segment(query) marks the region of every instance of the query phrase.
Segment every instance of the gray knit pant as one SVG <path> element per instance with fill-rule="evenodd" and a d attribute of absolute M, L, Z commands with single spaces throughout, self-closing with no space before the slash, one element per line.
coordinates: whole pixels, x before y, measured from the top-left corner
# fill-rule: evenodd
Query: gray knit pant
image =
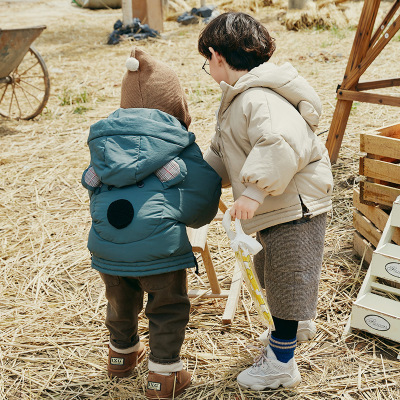
<path fill-rule="evenodd" d="M 268 303 L 272 315 L 281 319 L 301 321 L 315 318 L 318 298 L 318 288 L 322 264 L 327 213 L 323 213 L 308 220 L 303 219 L 270 227 L 257 233 L 257 239 L 263 246 L 263 250 L 254 256 L 254 263 L 260 282 L 266 290 Z"/>

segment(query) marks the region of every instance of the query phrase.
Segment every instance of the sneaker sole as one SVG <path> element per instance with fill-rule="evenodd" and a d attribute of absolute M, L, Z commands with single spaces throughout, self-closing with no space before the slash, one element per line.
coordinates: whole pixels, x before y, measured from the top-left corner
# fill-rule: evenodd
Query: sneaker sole
<path fill-rule="evenodd" d="M 238 383 L 241 387 L 257 391 L 261 391 L 267 389 L 267 388 L 272 389 L 276 389 L 281 385 L 285 388 L 292 388 L 298 385 L 301 381 L 301 377 L 300 375 L 297 377 L 285 380 L 278 380 L 272 381 L 267 384 L 262 385 L 260 384 L 247 385 L 238 381 Z"/>

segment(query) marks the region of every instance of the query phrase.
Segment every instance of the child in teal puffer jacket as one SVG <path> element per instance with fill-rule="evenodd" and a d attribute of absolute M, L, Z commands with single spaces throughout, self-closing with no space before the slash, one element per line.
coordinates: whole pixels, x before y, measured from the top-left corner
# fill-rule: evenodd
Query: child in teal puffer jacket
<path fill-rule="evenodd" d="M 88 140 L 91 157 L 90 167 L 83 172 L 82 183 L 89 191 L 92 226 L 89 234 L 88 247 L 92 255 L 92 267 L 99 271 L 106 286 L 107 308 L 106 324 L 110 334 L 108 369 L 109 376 L 128 376 L 145 355 L 145 347 L 138 337 L 138 314 L 142 311 L 144 290 L 149 294 L 145 311 L 149 321 L 149 374 L 146 394 L 147 398 L 171 398 L 182 392 L 190 383 L 190 374 L 184 370 L 179 356 L 189 316 L 190 306 L 186 288 L 186 268 L 194 267 L 196 263 L 186 232 L 186 226 L 197 228 L 210 222 L 217 212 L 221 188 L 219 175 L 204 161 L 193 134 L 187 130 L 191 121 L 185 97 L 176 75 L 169 67 L 136 48 L 127 61 L 127 71 L 122 82 L 121 107 L 107 118 L 92 125 Z"/>

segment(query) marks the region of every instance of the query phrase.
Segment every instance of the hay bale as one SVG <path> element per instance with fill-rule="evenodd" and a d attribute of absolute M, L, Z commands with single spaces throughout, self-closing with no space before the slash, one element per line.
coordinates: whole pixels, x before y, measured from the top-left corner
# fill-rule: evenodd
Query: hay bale
<path fill-rule="evenodd" d="M 292 30 L 296 31 L 312 27 L 316 27 L 328 29 L 332 27 L 332 26 L 343 27 L 348 24 L 349 20 L 345 13 L 346 9 L 337 7 L 334 1 L 324 2 L 320 8 L 316 2 L 311 1 L 307 3 L 306 9 L 300 10 L 289 10 L 283 19 L 282 22 L 288 30 Z"/>

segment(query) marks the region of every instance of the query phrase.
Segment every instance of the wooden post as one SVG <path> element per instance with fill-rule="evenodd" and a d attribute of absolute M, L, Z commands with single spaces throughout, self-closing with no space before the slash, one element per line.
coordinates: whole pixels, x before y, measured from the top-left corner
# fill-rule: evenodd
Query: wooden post
<path fill-rule="evenodd" d="M 128 25 L 132 23 L 133 18 L 132 13 L 132 4 L 131 0 L 122 0 L 122 7 L 123 19 L 123 23 L 124 25 Z"/>
<path fill-rule="evenodd" d="M 133 18 L 139 18 L 142 24 L 148 24 L 151 28 L 156 30 L 160 32 L 163 31 L 163 5 L 162 0 L 122 0 L 123 23 L 126 25 L 132 22 Z"/>
<path fill-rule="evenodd" d="M 347 82 L 348 76 L 359 68 L 358 66 L 364 57 L 368 49 L 370 42 L 375 21 L 381 0 L 365 0 L 363 8 L 346 69 L 344 78 L 340 88 L 344 90 L 349 89 L 351 90 L 355 88 L 362 73 L 359 73 L 357 77 L 353 79 L 350 85 Z M 332 164 L 336 162 L 343 138 L 345 130 L 350 113 L 353 100 L 346 100 L 338 99 L 327 140 L 326 144 Z"/>

